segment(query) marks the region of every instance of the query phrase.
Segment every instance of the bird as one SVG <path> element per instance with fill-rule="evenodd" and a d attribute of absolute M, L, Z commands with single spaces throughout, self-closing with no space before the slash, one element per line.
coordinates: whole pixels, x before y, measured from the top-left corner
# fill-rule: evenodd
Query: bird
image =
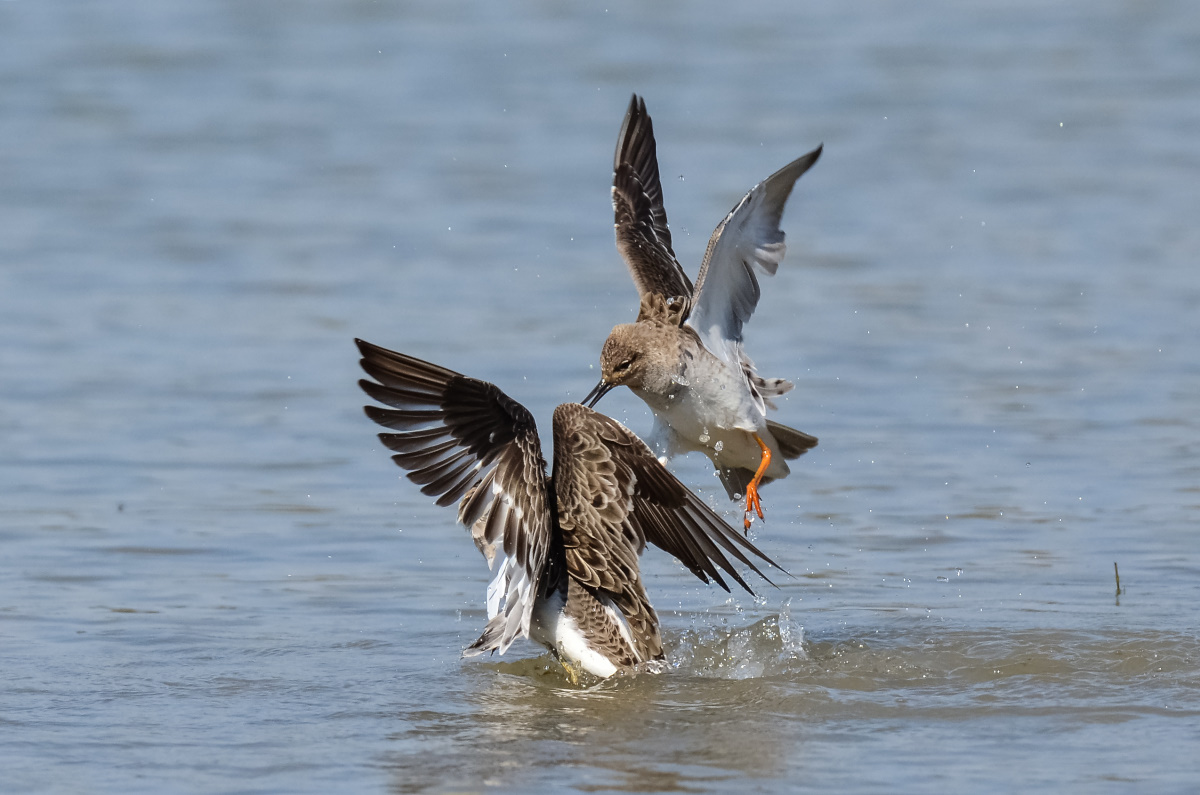
<path fill-rule="evenodd" d="M 496 650 L 502 655 L 517 638 L 526 637 L 550 650 L 576 685 L 586 674 L 605 679 L 620 671 L 652 670 L 665 659 L 658 618 L 649 600 L 639 570 L 639 557 L 648 543 L 670 553 L 702 581 L 730 590 L 722 572 L 752 594 L 734 559 L 771 583 L 753 559 L 780 568 L 667 470 L 646 444 L 619 422 L 577 403 L 563 403 L 553 413 L 553 469 L 549 476 L 532 413 L 492 384 L 359 339 L 360 366 L 373 380 L 361 379 L 358 384 L 371 398 L 390 407 L 364 406 L 367 417 L 392 430 L 378 435 L 408 477 L 441 506 L 458 504 L 458 516 L 492 569 L 499 554 L 504 558 L 487 590 L 488 621 L 480 637 L 463 651 L 465 658 Z"/>
<path fill-rule="evenodd" d="M 601 380 L 582 402 L 592 408 L 609 390 L 624 384 L 649 406 L 655 419 L 650 442 L 669 456 L 698 450 L 710 458 L 731 500 L 745 495 L 744 530 L 748 533 L 754 515 L 764 519 L 758 487 L 789 474 L 788 460 L 795 459 L 819 443 L 816 437 L 766 418 L 773 399 L 793 389 L 793 384 L 781 378 L 762 379 L 744 349 L 742 329 L 756 308 L 761 292 L 756 272 L 773 276 L 785 254 L 784 234 L 778 225 L 795 182 L 820 158 L 823 144 L 756 184 L 714 229 L 694 286 L 674 253 L 663 200 L 652 122 L 643 99 L 634 93 L 620 130 L 614 160 L 612 196 L 616 244 L 641 297 L 636 322 L 614 326 L 600 351 Z"/>

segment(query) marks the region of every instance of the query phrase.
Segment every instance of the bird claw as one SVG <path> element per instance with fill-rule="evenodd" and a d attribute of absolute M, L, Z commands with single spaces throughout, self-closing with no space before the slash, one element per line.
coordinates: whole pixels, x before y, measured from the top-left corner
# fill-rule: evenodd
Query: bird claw
<path fill-rule="evenodd" d="M 744 527 L 747 532 L 750 528 L 753 520 L 752 513 L 757 514 L 758 518 L 765 520 L 757 488 L 752 483 L 747 491 L 746 500 L 746 505 L 744 515 Z"/>
<path fill-rule="evenodd" d="M 762 451 L 762 458 L 753 478 L 748 485 L 746 497 L 746 504 L 744 516 L 744 525 L 747 535 L 752 522 L 751 511 L 755 512 L 759 519 L 765 520 L 758 492 L 759 485 L 771 461 L 771 450 L 756 432 L 753 437 Z"/>
<path fill-rule="evenodd" d="M 566 674 L 568 679 L 572 685 L 578 686 L 580 684 L 582 667 L 578 668 L 569 663 L 560 656 L 557 660 Z"/>

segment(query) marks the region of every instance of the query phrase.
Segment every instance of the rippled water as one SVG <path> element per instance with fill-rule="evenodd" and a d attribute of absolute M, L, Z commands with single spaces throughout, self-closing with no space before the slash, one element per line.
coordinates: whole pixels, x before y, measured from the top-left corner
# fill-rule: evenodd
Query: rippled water
<path fill-rule="evenodd" d="M 9 792 L 557 790 L 714 791 L 733 789 L 1187 791 L 1200 776 L 1200 540 L 1200 353 L 1200 239 L 1193 206 L 1200 175 L 1200 11 L 1188 3 L 849 4 L 821 11 L 784 3 L 611 4 L 586 10 L 541 3 L 50 4 L 0 3 L 0 214 L 0 665 L 0 766 Z M 755 541 L 794 575 L 752 597 L 705 588 L 659 552 L 644 559 L 648 587 L 663 621 L 671 671 L 573 688 L 541 649 L 521 644 L 502 657 L 462 662 L 458 653 L 481 631 L 487 571 L 461 529 L 398 476 L 360 408 L 355 336 L 494 381 L 547 422 L 553 406 L 592 387 L 599 344 L 611 326 L 634 316 L 636 295 L 613 248 L 608 191 L 612 148 L 630 91 L 645 93 L 654 120 L 676 250 L 693 274 L 713 225 L 751 184 L 822 141 L 827 150 L 788 205 L 789 255 L 746 332 L 761 372 L 797 382 L 777 417 L 822 439 L 765 497 Z M 716 502 L 721 491 L 704 460 L 679 460 L 674 471 Z M 604 407 L 641 432 L 650 420 L 632 396 L 613 393 Z"/>

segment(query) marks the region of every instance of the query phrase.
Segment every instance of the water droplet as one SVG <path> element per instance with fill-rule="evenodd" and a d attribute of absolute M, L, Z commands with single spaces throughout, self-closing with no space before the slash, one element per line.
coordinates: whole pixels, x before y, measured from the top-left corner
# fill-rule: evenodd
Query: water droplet
<path fill-rule="evenodd" d="M 723 449 L 723 441 L 719 440 L 714 444 L 714 450 L 717 452 L 721 452 Z"/>

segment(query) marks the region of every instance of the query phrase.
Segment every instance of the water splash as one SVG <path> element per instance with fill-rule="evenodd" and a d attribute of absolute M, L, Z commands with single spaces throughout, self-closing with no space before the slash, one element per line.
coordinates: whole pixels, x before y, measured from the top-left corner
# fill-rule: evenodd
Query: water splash
<path fill-rule="evenodd" d="M 791 617 L 790 599 L 782 604 L 779 615 L 769 616 L 745 627 L 713 627 L 689 630 L 671 644 L 668 661 L 676 671 L 704 677 L 737 680 L 783 675 L 794 672 L 795 664 L 809 659 L 804 646 L 804 627 Z"/>
<path fill-rule="evenodd" d="M 791 598 L 787 598 L 782 604 L 778 617 L 778 629 L 783 654 L 789 654 L 796 659 L 807 659 L 808 655 L 804 647 L 804 627 L 791 616 Z"/>

